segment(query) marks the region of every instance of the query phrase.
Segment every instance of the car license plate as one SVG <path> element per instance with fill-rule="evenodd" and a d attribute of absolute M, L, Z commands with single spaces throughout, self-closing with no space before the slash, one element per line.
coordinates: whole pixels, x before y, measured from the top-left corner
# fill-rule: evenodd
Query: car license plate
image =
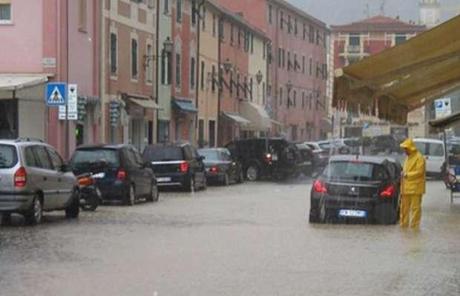
<path fill-rule="evenodd" d="M 157 178 L 157 182 L 162 182 L 160 183 L 169 182 L 171 181 L 171 178 L 169 177 L 159 177 L 161 178 Z"/>
<path fill-rule="evenodd" d="M 278 161 L 278 155 L 277 154 L 273 154 L 272 156 L 272 160 L 274 161 Z"/>
<path fill-rule="evenodd" d="M 342 217 L 351 217 L 364 218 L 367 216 L 367 212 L 366 211 L 358 210 L 351 210 L 343 209 L 339 211 L 339 216 Z"/>

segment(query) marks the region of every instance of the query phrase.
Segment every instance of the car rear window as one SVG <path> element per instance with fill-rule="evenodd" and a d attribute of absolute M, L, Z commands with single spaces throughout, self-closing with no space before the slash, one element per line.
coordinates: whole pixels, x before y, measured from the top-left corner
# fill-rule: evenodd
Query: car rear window
<path fill-rule="evenodd" d="M 17 161 L 18 161 L 17 156 L 16 148 L 14 146 L 10 145 L 0 145 L 0 169 L 6 169 L 11 168 L 16 165 Z"/>
<path fill-rule="evenodd" d="M 104 163 L 111 167 L 120 167 L 119 157 L 117 151 L 113 149 L 85 149 L 83 150 L 77 150 L 72 158 L 71 162 L 73 166 L 77 166 L 77 167 L 86 165 L 90 164 L 99 163 L 103 162 Z"/>
<path fill-rule="evenodd" d="M 326 176 L 331 179 L 342 180 L 349 180 L 372 181 L 383 180 L 388 177 L 383 166 L 376 164 L 362 162 L 342 161 L 338 161 L 336 162 L 331 162 L 328 166 L 325 171 Z"/>
<path fill-rule="evenodd" d="M 331 144 L 329 143 L 320 143 L 318 144 L 321 149 L 325 150 L 329 150 L 331 148 Z"/>
<path fill-rule="evenodd" d="M 219 151 L 215 150 L 198 150 L 198 152 L 200 155 L 205 157 L 205 160 L 220 160 L 220 155 Z"/>
<path fill-rule="evenodd" d="M 143 156 L 145 161 L 169 161 L 184 160 L 184 155 L 182 149 L 179 147 L 154 147 L 152 148 L 148 148 L 144 151 L 144 155 Z"/>

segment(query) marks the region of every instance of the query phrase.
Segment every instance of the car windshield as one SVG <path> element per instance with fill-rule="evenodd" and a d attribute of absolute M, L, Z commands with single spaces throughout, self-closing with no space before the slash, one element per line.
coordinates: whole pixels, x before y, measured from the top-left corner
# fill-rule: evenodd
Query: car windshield
<path fill-rule="evenodd" d="M 334 161 L 329 164 L 326 168 L 324 172 L 325 176 L 332 180 L 345 180 L 366 181 L 370 181 L 383 178 L 380 174 L 383 174 L 381 166 L 375 164 L 356 161 Z"/>
<path fill-rule="evenodd" d="M 200 155 L 205 157 L 205 161 L 213 161 L 220 160 L 220 154 L 218 150 L 204 149 L 200 149 L 202 150 L 198 150 L 198 152 Z"/>
<path fill-rule="evenodd" d="M 17 162 L 17 156 L 16 149 L 14 146 L 10 145 L 0 145 L 0 169 L 10 168 L 14 166 Z"/>
<path fill-rule="evenodd" d="M 182 160 L 184 159 L 184 155 L 182 149 L 179 147 L 168 146 L 170 147 L 153 147 L 147 148 L 144 152 L 144 160 L 152 162 L 153 161 L 169 161 Z"/>
<path fill-rule="evenodd" d="M 80 150 L 77 150 L 72 158 L 71 162 L 72 166 L 76 167 L 80 167 L 93 164 L 103 163 L 111 167 L 117 167 L 120 165 L 117 151 L 113 149 L 84 149 Z"/>

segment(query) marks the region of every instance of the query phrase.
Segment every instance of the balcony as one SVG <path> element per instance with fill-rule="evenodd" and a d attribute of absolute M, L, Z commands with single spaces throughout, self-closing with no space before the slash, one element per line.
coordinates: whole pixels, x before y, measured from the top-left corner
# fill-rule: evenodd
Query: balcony
<path fill-rule="evenodd" d="M 347 50 L 350 53 L 360 53 L 361 51 L 361 46 L 359 45 L 348 45 Z"/>

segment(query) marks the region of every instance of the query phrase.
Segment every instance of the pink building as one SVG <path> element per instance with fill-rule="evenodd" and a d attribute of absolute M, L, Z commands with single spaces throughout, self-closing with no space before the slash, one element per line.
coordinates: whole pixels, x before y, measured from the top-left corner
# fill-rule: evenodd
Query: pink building
<path fill-rule="evenodd" d="M 53 145 L 67 158 L 78 143 L 98 141 L 98 130 L 99 78 L 98 74 L 99 56 L 99 20 L 100 2 L 83 0 L 74 1 L 46 0 L 25 1 L 21 0 L 0 1 L 0 39 L 2 43 L 2 53 L 0 57 L 0 138 L 30 137 L 41 138 Z M 85 116 L 76 121 L 70 121 L 67 130 L 65 120 L 59 121 L 57 108 L 47 108 L 44 103 L 45 84 L 47 82 L 57 81 L 77 84 L 79 100 L 87 103 L 81 104 L 87 109 Z"/>

